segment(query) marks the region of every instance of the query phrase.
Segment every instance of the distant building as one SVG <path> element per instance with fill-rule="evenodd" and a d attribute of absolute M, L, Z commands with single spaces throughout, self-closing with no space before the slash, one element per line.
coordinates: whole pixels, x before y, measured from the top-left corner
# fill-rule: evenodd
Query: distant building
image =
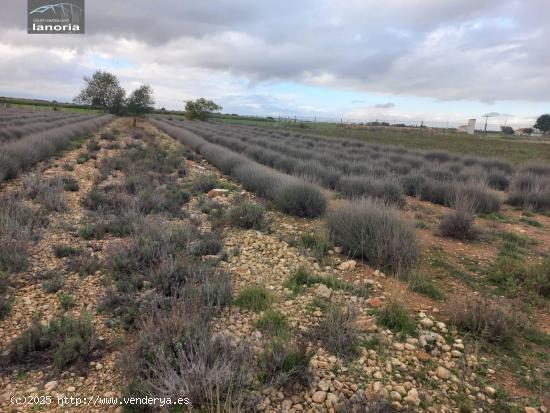
<path fill-rule="evenodd" d="M 475 131 L 476 119 L 469 119 L 467 125 L 462 125 L 457 128 L 457 132 L 471 134 L 469 135 L 474 135 L 475 133 Z"/>
<path fill-rule="evenodd" d="M 515 133 L 520 136 L 529 136 L 538 137 L 542 136 L 542 134 L 538 129 L 530 128 L 518 128 Z M 532 133 L 527 133 L 530 132 Z"/>

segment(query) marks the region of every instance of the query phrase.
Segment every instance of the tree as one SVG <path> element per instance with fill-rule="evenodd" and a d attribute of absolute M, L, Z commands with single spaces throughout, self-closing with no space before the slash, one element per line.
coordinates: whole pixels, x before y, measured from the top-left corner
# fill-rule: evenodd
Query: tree
<path fill-rule="evenodd" d="M 502 126 L 501 129 L 502 133 L 506 135 L 514 135 L 515 132 L 513 128 L 509 126 Z"/>
<path fill-rule="evenodd" d="M 127 101 L 127 107 L 128 113 L 134 117 L 134 128 L 136 125 L 137 117 L 143 116 L 144 114 L 152 111 L 154 103 L 153 94 L 153 89 L 148 85 L 142 85 L 132 92 Z"/>
<path fill-rule="evenodd" d="M 523 133 L 529 136 L 534 132 L 534 129 L 532 128 L 523 128 Z"/>
<path fill-rule="evenodd" d="M 91 77 L 84 77 L 85 87 L 81 90 L 80 94 L 72 100 L 76 103 L 103 107 L 108 111 L 115 114 L 121 114 L 124 107 L 126 91 L 120 85 L 117 77 L 111 73 L 98 70 Z"/>
<path fill-rule="evenodd" d="M 546 114 L 542 115 L 538 118 L 536 123 L 533 127 L 544 133 L 542 134 L 547 134 L 550 130 L 550 114 Z"/>
<path fill-rule="evenodd" d="M 191 120 L 193 119 L 206 120 L 211 114 L 213 112 L 222 110 L 222 107 L 211 100 L 209 100 L 202 98 L 200 98 L 194 101 L 192 100 L 187 101 L 185 107 L 185 114 L 186 118 Z"/>

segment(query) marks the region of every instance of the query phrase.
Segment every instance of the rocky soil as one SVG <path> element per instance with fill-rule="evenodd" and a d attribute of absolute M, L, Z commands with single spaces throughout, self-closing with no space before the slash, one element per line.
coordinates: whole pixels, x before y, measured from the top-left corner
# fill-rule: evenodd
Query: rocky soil
<path fill-rule="evenodd" d="M 297 244 L 302 235 L 320 229 L 320 221 L 293 218 L 269 208 L 268 213 L 269 229 L 264 231 L 225 228 L 223 235 L 227 259 L 219 264 L 232 275 L 235 293 L 250 285 L 264 285 L 275 297 L 274 308 L 286 315 L 293 336 L 304 336 L 325 317 L 323 303 L 334 302 L 353 307 L 357 314 L 356 325 L 360 335 L 361 348 L 358 356 L 347 360 L 330 353 L 321 343 L 309 341 L 309 349 L 315 353 L 309 362 L 313 378 L 308 388 L 267 385 L 251 390 L 257 400 L 254 410 L 264 412 L 337 412 L 341 401 L 362 395 L 386 398 L 397 411 L 440 412 L 489 412 L 522 411 L 526 413 L 547 412 L 545 407 L 534 408 L 524 400 L 517 400 L 511 411 L 499 401 L 497 373 L 475 347 L 442 320 L 438 310 L 430 303 L 416 303 L 417 312 L 413 314 L 419 334 L 413 337 L 396 334 L 377 324 L 373 311 L 383 306 L 390 297 L 403 299 L 407 285 L 397 283 L 390 293 L 385 288 L 388 279 L 383 273 L 342 255 L 337 245 L 329 251 L 330 261 L 320 265 L 312 252 Z M 6 352 L 10 342 L 39 314 L 44 322 L 60 311 L 57 295 L 44 293 L 40 280 L 40 273 L 56 270 L 67 274 L 65 289 L 76 299 L 75 315 L 82 307 L 92 311 L 101 349 L 87 366 L 74 366 L 61 372 L 48 365 L 24 370 L 9 368 L 0 371 L 0 411 L 84 411 L 88 412 L 122 411 L 121 406 L 61 407 L 54 404 L 38 409 L 29 405 L 16 407 L 9 402 L 12 396 L 122 396 L 126 384 L 117 365 L 125 341 L 133 340 L 120 328 L 109 324 L 107 315 L 97 312 L 96 305 L 105 292 L 106 276 L 102 268 L 85 277 L 67 269 L 67 258 L 55 258 L 52 247 L 60 243 L 78 247 L 101 262 L 110 245 L 110 239 L 87 241 L 77 236 L 77 229 L 85 223 L 86 213 L 79 201 L 92 187 L 98 172 L 94 159 L 79 165 L 76 161 L 79 150 L 64 153 L 52 166 L 42 167 L 44 175 L 69 174 L 79 182 L 80 191 L 67 193 L 69 207 L 66 212 L 50 213 L 50 225 L 42 231 L 39 239 L 32 247 L 31 265 L 28 270 L 17 275 L 12 288 L 15 301 L 11 314 L 0 322 L 0 352 Z M 270 339 L 256 327 L 256 322 L 263 315 L 230 305 L 215 319 L 213 331 L 227 333 L 236 341 L 245 340 L 258 355 L 265 349 Z M 368 291 L 366 295 L 316 284 L 295 293 L 285 287 L 285 280 L 301 266 L 313 274 L 339 279 Z M 232 183 L 239 189 L 217 194 L 215 200 L 227 208 L 243 195 L 253 202 L 265 203 Z M 188 163 L 190 174 L 216 173 L 222 180 L 230 181 L 203 160 Z M 196 198 L 186 207 L 191 218 L 203 221 L 203 231 L 209 231 L 208 217 L 199 210 Z M 104 129 L 121 129 L 120 142 L 131 133 L 127 119 L 118 119 Z M 171 139 L 148 124 L 145 130 L 160 136 L 166 144 L 176 145 Z M 116 154 L 116 150 L 103 147 L 98 153 L 98 159 Z M 3 190 L 15 190 L 22 185 L 19 178 Z M 65 163 L 75 167 L 70 173 L 61 168 Z"/>

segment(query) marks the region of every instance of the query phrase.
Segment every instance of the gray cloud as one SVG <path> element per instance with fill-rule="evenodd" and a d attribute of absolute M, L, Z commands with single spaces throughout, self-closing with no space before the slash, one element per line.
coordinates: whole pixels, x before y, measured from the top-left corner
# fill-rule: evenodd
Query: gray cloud
<path fill-rule="evenodd" d="M 500 100 L 548 101 L 550 94 L 550 56 L 547 52 L 546 39 L 550 38 L 550 13 L 545 0 L 522 2 L 515 0 L 387 0 L 382 9 L 376 0 L 352 1 L 278 1 L 277 10 L 292 10 L 292 13 L 277 13 L 272 4 L 253 0 L 226 0 L 214 3 L 173 0 L 94 0 L 86 3 L 87 36 L 44 35 L 27 36 L 24 27 L 26 2 L 12 1 L 3 5 L 0 20 L 0 49 L 3 67 L 0 91 L 30 84 L 38 76 L 46 77 L 64 90 L 73 82 L 78 71 L 88 73 L 93 70 L 93 60 L 83 65 L 76 58 L 63 64 L 51 50 L 71 51 L 78 57 L 101 55 L 121 57 L 131 62 L 134 70 L 121 70 L 119 74 L 132 84 L 142 80 L 167 90 L 194 76 L 202 86 L 214 89 L 214 76 L 225 77 L 223 90 L 235 96 L 242 95 L 243 90 L 231 90 L 234 86 L 269 81 L 287 81 L 389 94 L 421 96 L 444 100 L 475 100 L 490 103 Z M 172 79 L 160 78 L 170 75 Z"/>
<path fill-rule="evenodd" d="M 394 108 L 395 106 L 395 104 L 391 102 L 387 102 L 389 103 L 379 104 L 374 105 L 374 108 L 381 109 L 385 109 Z"/>
<path fill-rule="evenodd" d="M 512 114 L 495 112 L 489 112 L 484 114 L 483 113 L 483 117 L 510 117 L 514 116 Z"/>

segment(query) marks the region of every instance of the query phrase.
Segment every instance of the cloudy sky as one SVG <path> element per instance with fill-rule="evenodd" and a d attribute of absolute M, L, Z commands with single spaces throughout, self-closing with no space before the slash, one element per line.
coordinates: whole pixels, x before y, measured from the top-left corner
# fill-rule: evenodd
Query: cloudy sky
<path fill-rule="evenodd" d="M 128 90 L 144 82 L 153 86 L 158 107 L 181 110 L 184 100 L 205 96 L 221 103 L 225 112 L 231 113 L 373 120 L 420 121 L 463 123 L 468 118 L 490 113 L 497 114 L 492 122 L 527 126 L 539 114 L 550 112 L 550 9 L 546 0 L 284 0 L 273 2 L 253 0 L 86 0 L 86 35 L 30 35 L 26 33 L 27 2 L 22 0 L 2 0 L 0 19 L 0 95 L 45 98 L 68 101 L 79 92 L 84 77 L 101 68 L 116 73 Z"/>

